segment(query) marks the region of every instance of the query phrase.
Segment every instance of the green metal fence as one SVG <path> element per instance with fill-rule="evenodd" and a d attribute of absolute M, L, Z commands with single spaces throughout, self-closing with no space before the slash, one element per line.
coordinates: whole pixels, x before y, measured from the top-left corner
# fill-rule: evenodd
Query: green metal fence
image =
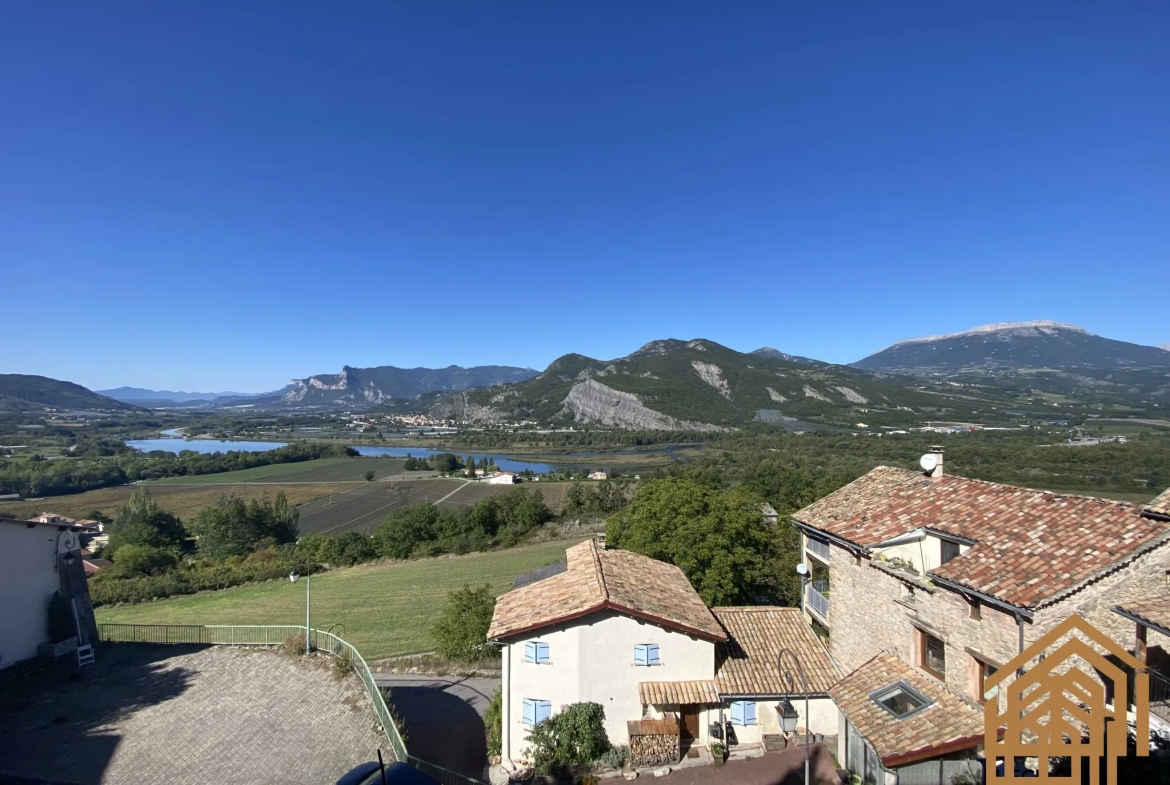
<path fill-rule="evenodd" d="M 304 635 L 305 627 L 293 625 L 245 626 L 215 625 L 148 625 L 99 623 L 99 639 L 104 642 L 265 646 L 283 645 L 288 638 Z M 352 645 L 330 632 L 314 629 L 311 632 L 312 648 L 337 656 L 348 658 L 365 687 L 391 748 L 395 760 L 411 764 L 445 785 L 483 785 L 479 780 L 451 771 L 409 755 L 391 711 L 365 660 Z"/>

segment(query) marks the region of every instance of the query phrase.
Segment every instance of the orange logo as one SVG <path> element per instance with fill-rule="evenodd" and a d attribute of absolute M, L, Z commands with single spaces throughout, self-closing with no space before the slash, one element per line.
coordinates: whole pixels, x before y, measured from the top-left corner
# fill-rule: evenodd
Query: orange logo
<path fill-rule="evenodd" d="M 1072 757 L 1072 778 L 1063 782 L 1081 783 L 1082 762 L 1087 758 L 1090 785 L 1115 785 L 1118 758 L 1127 755 L 1127 699 L 1130 694 L 1129 672 L 1134 673 L 1133 691 L 1136 713 L 1136 736 L 1138 740 L 1149 738 L 1148 674 L 1143 665 L 1126 650 L 1075 613 L 992 674 L 985 683 L 984 725 L 988 783 L 1015 781 L 1015 758 L 1039 758 L 1040 776 L 1046 778 L 1048 757 Z M 1003 684 L 1035 658 L 1040 662 L 1009 683 Z M 1137 755 L 1149 756 L 1148 744 L 1137 744 Z M 1067 635 L 1070 639 L 1050 653 L 1046 650 Z M 1101 761 L 1105 761 L 1105 783 L 1100 783 Z M 997 772 L 997 759 L 1002 760 L 1003 774 Z M 1113 693 L 1108 694 L 1104 682 L 1111 684 Z M 1108 654 L 1101 654 L 1093 642 Z"/>

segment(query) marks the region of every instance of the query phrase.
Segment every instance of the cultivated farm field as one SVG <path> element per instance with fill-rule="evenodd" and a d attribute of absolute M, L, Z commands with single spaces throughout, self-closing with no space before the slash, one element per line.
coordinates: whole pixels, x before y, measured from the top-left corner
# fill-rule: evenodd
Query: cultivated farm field
<path fill-rule="evenodd" d="M 325 630 L 339 623 L 337 630 L 368 659 L 433 650 L 430 629 L 443 607 L 448 593 L 465 585 L 489 584 L 496 595 L 508 590 L 517 575 L 564 559 L 564 550 L 582 539 L 578 538 L 490 552 L 354 567 L 327 572 L 311 578 L 312 627 Z M 275 581 L 135 605 L 105 606 L 96 609 L 98 623 L 273 625 L 305 623 L 305 582 L 293 584 L 286 580 Z"/>
<path fill-rule="evenodd" d="M 284 492 L 290 503 L 300 505 L 356 486 L 343 484 L 327 484 L 259 485 L 236 484 L 219 486 L 203 485 L 149 485 L 150 493 L 162 508 L 185 520 L 191 519 L 201 510 L 214 504 L 225 494 L 234 494 L 246 500 L 276 497 L 277 493 Z M 76 518 L 84 517 L 96 509 L 111 517 L 117 507 L 124 504 L 139 486 L 124 485 L 75 494 L 52 497 L 31 501 L 0 503 L 0 512 L 19 518 L 29 517 L 45 511 Z"/>
<path fill-rule="evenodd" d="M 371 532 L 392 510 L 427 502 L 435 503 L 464 486 L 464 481 L 449 479 L 386 481 L 368 483 L 326 496 L 300 508 L 299 530 L 301 534 L 316 533 L 336 535 L 351 531 Z"/>
<path fill-rule="evenodd" d="M 467 482 L 456 479 L 432 479 L 428 480 L 384 481 L 368 483 L 326 496 L 300 508 L 300 534 L 317 533 L 336 535 L 351 531 L 372 532 L 392 510 L 428 502 L 443 508 L 468 507 L 489 496 L 505 494 L 518 488 L 536 489 L 543 495 L 546 503 L 555 514 L 561 511 L 570 483 L 527 483 L 509 486 Z"/>
<path fill-rule="evenodd" d="M 365 472 L 373 470 L 377 479 L 403 472 L 405 460 L 396 458 L 368 458 L 342 457 L 338 458 L 325 458 L 300 462 L 268 465 L 231 472 L 164 478 L 148 483 L 152 485 L 187 485 L 266 482 L 288 483 L 363 482 Z"/>

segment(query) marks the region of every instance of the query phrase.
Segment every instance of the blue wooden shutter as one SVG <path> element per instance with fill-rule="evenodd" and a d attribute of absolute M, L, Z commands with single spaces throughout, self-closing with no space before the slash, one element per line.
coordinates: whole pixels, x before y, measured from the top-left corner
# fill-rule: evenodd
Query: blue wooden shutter
<path fill-rule="evenodd" d="M 551 715 L 551 701 L 536 701 L 535 714 L 537 723 L 546 719 L 548 719 Z"/>
<path fill-rule="evenodd" d="M 647 660 L 649 665 L 657 665 L 659 662 L 659 648 L 657 644 L 650 644 L 646 646 L 647 652 Z"/>
<path fill-rule="evenodd" d="M 536 720 L 536 702 L 529 699 L 523 699 L 523 723 L 530 725 L 535 724 Z"/>
<path fill-rule="evenodd" d="M 525 644 L 525 662 L 537 662 L 537 644 L 529 642 Z"/>
<path fill-rule="evenodd" d="M 635 645 L 635 665 L 648 665 L 648 647 L 645 645 Z"/>
<path fill-rule="evenodd" d="M 756 704 L 753 700 L 745 703 L 744 722 L 745 725 L 752 725 L 756 724 Z"/>
<path fill-rule="evenodd" d="M 744 703 L 739 701 L 731 703 L 731 720 L 734 725 L 744 725 Z"/>
<path fill-rule="evenodd" d="M 545 643 L 536 643 L 536 662 L 539 663 L 546 664 L 550 662 L 549 649 L 549 644 Z"/>

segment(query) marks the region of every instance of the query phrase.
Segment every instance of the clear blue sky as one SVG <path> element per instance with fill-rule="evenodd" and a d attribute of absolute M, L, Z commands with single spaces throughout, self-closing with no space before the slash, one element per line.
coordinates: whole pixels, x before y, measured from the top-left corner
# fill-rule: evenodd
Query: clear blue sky
<path fill-rule="evenodd" d="M 1046 318 L 1076 323 L 1110 337 L 1155 345 L 1170 342 L 1164 295 L 1170 286 L 1170 6 L 1167 2 L 568 3 L 564 2 L 279 2 L 11 2 L 0 5 L 0 253 L 5 309 L 0 370 L 65 378 L 85 385 L 258 391 L 344 365 L 545 364 L 566 351 L 615 358 L 652 339 L 705 337 L 744 351 L 767 345 L 831 361 L 851 362 L 904 337 L 953 331 L 989 322 Z"/>

